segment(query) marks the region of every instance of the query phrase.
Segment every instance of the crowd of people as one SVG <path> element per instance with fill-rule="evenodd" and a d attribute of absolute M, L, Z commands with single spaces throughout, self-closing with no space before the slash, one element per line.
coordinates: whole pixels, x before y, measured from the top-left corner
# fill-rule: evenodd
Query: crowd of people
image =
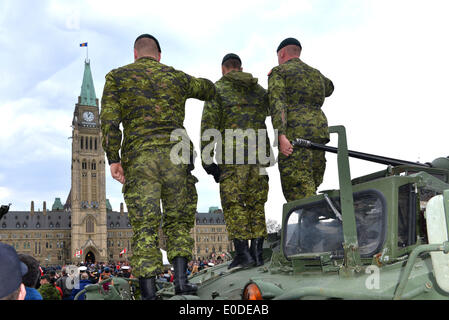
<path fill-rule="evenodd" d="M 22 254 L 18 254 L 13 247 L 6 244 L 0 243 L 0 259 L 6 263 L 0 263 L 0 283 L 6 284 L 0 288 L 0 300 L 75 300 L 85 300 L 84 292 L 81 292 L 88 284 L 96 284 L 111 277 L 111 281 L 102 284 L 104 290 L 109 290 L 109 286 L 113 284 L 114 277 L 133 278 L 132 269 L 128 262 L 112 262 L 106 263 L 100 262 L 96 263 L 84 262 L 76 265 L 64 266 L 57 265 L 44 267 L 40 265 L 38 261 L 30 255 Z M 220 257 L 217 259 L 208 259 L 189 261 L 186 275 L 193 275 L 207 268 L 223 263 L 225 261 Z M 166 266 L 165 270 L 158 276 L 158 281 L 163 282 L 173 282 L 174 276 L 174 271 L 172 267 Z M 69 273 L 74 271 L 75 269 L 79 277 L 79 282 L 75 285 Z"/>

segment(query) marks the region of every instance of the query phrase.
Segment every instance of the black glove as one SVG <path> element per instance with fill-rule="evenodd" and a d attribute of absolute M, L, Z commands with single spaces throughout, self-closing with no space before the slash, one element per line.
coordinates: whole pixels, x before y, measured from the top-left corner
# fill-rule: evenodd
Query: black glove
<path fill-rule="evenodd" d="M 220 174 L 220 170 L 217 164 L 213 163 L 212 164 L 203 166 L 205 171 L 210 175 L 214 175 L 213 176 L 217 184 L 219 182 Z"/>

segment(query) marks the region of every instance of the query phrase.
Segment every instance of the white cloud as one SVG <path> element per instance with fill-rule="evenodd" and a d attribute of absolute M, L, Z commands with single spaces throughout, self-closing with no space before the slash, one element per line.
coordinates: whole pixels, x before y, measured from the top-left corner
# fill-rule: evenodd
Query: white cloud
<path fill-rule="evenodd" d="M 0 198 L 1 204 L 6 204 L 6 203 L 11 196 L 11 190 L 6 187 L 1 187 L 0 185 Z"/>
<path fill-rule="evenodd" d="M 164 1 L 156 4 L 145 1 L 80 1 L 69 4 L 58 1 L 43 1 L 34 7 L 11 1 L 0 2 L 0 41 L 5 47 L 0 56 L 5 63 L 0 72 L 0 108 L 0 150 L 9 150 L 8 171 L 5 170 L 5 157 L 0 161 L 1 181 L 11 183 L 6 189 L 14 204 L 23 202 L 26 210 L 31 200 L 41 201 L 54 198 L 51 193 L 57 193 L 65 201 L 63 187 L 42 186 L 46 193 L 22 190 L 30 177 L 22 174 L 32 175 L 28 169 L 29 159 L 41 160 L 39 171 L 47 174 L 65 176 L 44 162 L 61 161 L 70 171 L 70 125 L 82 78 L 84 52 L 78 44 L 88 40 L 96 92 L 100 99 L 106 71 L 132 61 L 132 42 L 140 32 L 156 33 L 163 44 L 163 62 L 196 76 L 207 77 L 216 82 L 221 76 L 220 63 L 224 53 L 235 52 L 242 57 L 245 71 L 251 72 L 266 88 L 268 71 L 277 63 L 275 49 L 282 38 L 296 35 L 303 44 L 303 60 L 318 69 L 334 81 L 336 90 L 323 107 L 331 125 L 342 124 L 347 128 L 349 148 L 409 160 L 429 161 L 449 154 L 440 143 L 445 135 L 447 113 L 446 78 L 449 71 L 447 35 L 449 24 L 446 18 L 449 2 L 435 0 L 430 2 L 414 1 L 286 1 L 281 2 L 258 1 L 228 1 L 226 5 L 209 1 L 189 2 Z M 198 178 L 199 208 L 203 210 L 219 204 L 218 186 L 211 177 L 206 175 L 197 159 L 195 174 Z M 277 167 L 269 169 L 270 181 L 269 199 L 266 205 L 267 218 L 280 221 L 284 202 Z M 202 101 L 188 100 L 185 125 L 198 151 Z M 120 184 L 111 178 L 107 170 L 107 195 L 116 211 L 123 200 Z M 335 157 L 329 153 L 325 182 L 320 189 L 337 188 Z M 384 167 L 351 159 L 353 177 Z M 27 40 L 7 46 L 21 36 Z M 9 170 L 12 160 L 16 171 Z M 271 124 L 268 120 L 268 127 L 272 138 Z M 14 180 L 22 181 L 20 187 Z M 80 12 L 79 29 L 77 18 Z"/>

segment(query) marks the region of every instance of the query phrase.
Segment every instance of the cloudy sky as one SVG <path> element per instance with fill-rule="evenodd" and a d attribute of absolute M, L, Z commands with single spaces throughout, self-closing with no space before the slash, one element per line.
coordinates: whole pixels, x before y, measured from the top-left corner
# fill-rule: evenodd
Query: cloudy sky
<path fill-rule="evenodd" d="M 326 102 L 323 108 L 331 125 L 343 125 L 347 128 L 349 149 L 408 160 L 425 162 L 449 154 L 449 148 L 445 140 L 448 111 L 449 46 L 447 39 L 449 3 L 445 0 L 413 1 L 360 0 L 210 1 L 102 1 L 1 0 L 0 6 L 0 204 L 13 203 L 12 210 L 29 210 L 31 199 L 39 209 L 45 200 L 50 207 L 57 196 L 64 202 L 70 189 L 71 125 L 74 107 L 80 92 L 86 49 L 78 47 L 80 43 L 87 42 L 97 97 L 101 99 L 105 74 L 112 69 L 133 61 L 132 45 L 138 34 L 151 33 L 158 38 L 162 48 L 162 62 L 195 76 L 217 80 L 221 77 L 220 61 L 227 52 L 238 53 L 242 59 L 244 71 L 253 73 L 263 87 L 267 87 L 267 72 L 277 64 L 276 47 L 285 37 L 297 37 L 303 45 L 302 60 L 317 68 L 334 82 L 335 92 Z M 211 206 L 220 206 L 218 187 L 211 176 L 205 175 L 198 160 L 194 174 L 201 180 L 197 185 L 199 196 L 198 211 L 206 211 Z M 266 217 L 280 221 L 284 198 L 281 191 L 278 171 L 276 166 L 269 169 L 270 189 L 266 210 Z M 185 126 L 198 148 L 200 124 L 203 102 L 188 100 L 186 108 Z M 123 200 L 120 184 L 107 174 L 107 196 L 116 211 Z M 320 189 L 338 188 L 335 156 L 329 153 L 325 181 Z M 351 160 L 351 173 L 354 178 L 384 167 L 359 160 Z M 266 122 L 271 131 L 271 122 L 269 118 Z"/>

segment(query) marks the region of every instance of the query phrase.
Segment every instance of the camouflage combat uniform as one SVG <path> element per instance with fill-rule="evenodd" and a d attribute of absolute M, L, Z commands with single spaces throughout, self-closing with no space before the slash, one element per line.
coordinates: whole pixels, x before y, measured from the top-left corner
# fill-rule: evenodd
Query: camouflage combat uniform
<path fill-rule="evenodd" d="M 332 81 L 323 76 L 319 71 L 307 65 L 298 58 L 294 58 L 274 68 L 269 74 L 268 85 L 268 92 L 273 128 L 278 130 L 278 135 L 285 135 L 291 141 L 297 138 L 307 139 L 317 143 L 329 143 L 329 135 L 327 119 L 321 108 L 326 97 L 330 96 L 334 89 Z M 287 157 L 280 153 L 278 162 L 283 192 L 287 201 L 291 201 L 314 195 L 323 178 L 326 162 L 324 151 L 312 150 L 301 148 L 295 148 L 291 156 Z"/>
<path fill-rule="evenodd" d="M 197 180 L 191 173 L 194 163 L 188 164 L 188 160 L 178 164 L 173 163 L 170 154 L 172 147 L 181 140 L 171 141 L 170 137 L 173 130 L 182 129 L 185 116 L 185 102 L 188 98 L 211 99 L 215 96 L 215 87 L 211 81 L 193 77 L 148 57 L 142 57 L 133 63 L 114 70 L 107 74 L 102 100 L 101 123 L 103 137 L 102 144 L 110 164 L 121 161 L 125 176 L 123 191 L 133 232 L 132 243 L 133 255 L 131 259 L 134 277 L 150 278 L 162 272 L 162 255 L 159 249 L 158 229 L 162 222 L 162 229 L 167 238 L 167 253 L 169 261 L 177 257 L 191 259 L 193 240 L 189 233 L 194 224 L 197 200 L 195 184 Z M 121 145 L 122 134 L 118 126 L 122 123 L 124 130 L 123 144 Z M 185 132 L 186 141 L 190 144 L 188 148 L 193 147 Z M 161 199 L 163 208 L 162 217 L 160 206 Z M 121 147 L 121 160 L 118 154 Z"/>
<path fill-rule="evenodd" d="M 264 171 L 266 165 L 259 162 L 257 143 L 254 154 L 248 148 L 248 141 L 244 140 L 242 162 L 237 162 L 238 139 L 233 139 L 232 145 L 225 140 L 225 129 L 253 129 L 257 135 L 259 129 L 265 129 L 266 148 L 264 152 L 266 156 L 272 155 L 266 129 L 265 120 L 269 112 L 266 90 L 257 84 L 257 79 L 247 72 L 231 71 L 215 83 L 218 93 L 216 100 L 206 102 L 203 111 L 201 129 L 202 134 L 206 129 L 216 129 L 221 132 L 222 142 L 221 156 L 217 153 L 217 160 L 220 170 L 220 196 L 228 232 L 229 239 L 238 239 L 242 240 L 265 237 L 267 233 L 266 228 L 264 207 L 268 193 L 268 174 L 260 174 L 260 170 Z M 233 161 L 230 165 L 225 161 L 226 147 L 233 151 Z M 211 142 L 202 140 L 201 145 L 202 154 L 206 145 Z"/>
<path fill-rule="evenodd" d="M 61 294 L 55 286 L 49 283 L 45 283 L 40 286 L 38 290 L 44 300 L 61 300 Z"/>

